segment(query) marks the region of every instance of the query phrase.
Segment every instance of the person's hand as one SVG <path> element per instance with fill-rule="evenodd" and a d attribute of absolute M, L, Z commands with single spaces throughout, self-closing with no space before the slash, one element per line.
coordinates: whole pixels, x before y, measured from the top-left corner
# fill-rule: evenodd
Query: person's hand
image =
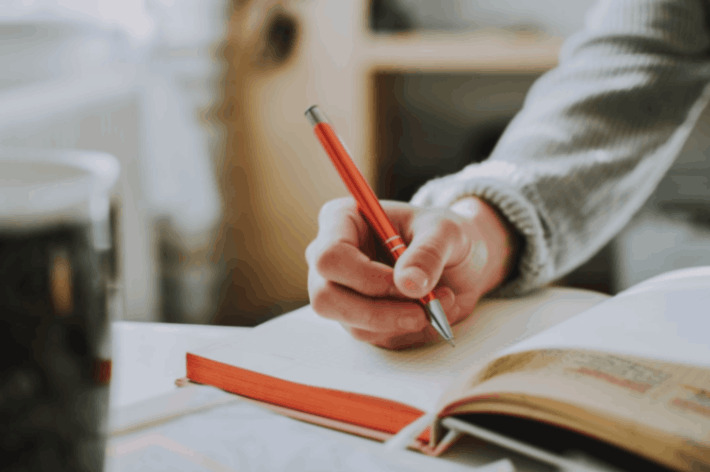
<path fill-rule="evenodd" d="M 358 210 L 353 199 L 340 199 L 326 203 L 320 213 L 318 235 L 305 251 L 309 267 L 308 284 L 310 300 L 314 311 L 324 317 L 338 321 L 356 338 L 385 348 L 398 349 L 425 343 L 438 338 L 436 331 L 430 326 L 423 308 L 416 300 L 433 290 L 452 325 L 469 315 L 481 297 L 504 281 L 511 269 L 516 251 L 516 237 L 500 215 L 484 201 L 471 197 L 459 201 L 449 209 L 416 207 L 405 203 L 385 201 L 381 205 L 408 246 L 393 268 L 383 262 L 381 244 Z"/>

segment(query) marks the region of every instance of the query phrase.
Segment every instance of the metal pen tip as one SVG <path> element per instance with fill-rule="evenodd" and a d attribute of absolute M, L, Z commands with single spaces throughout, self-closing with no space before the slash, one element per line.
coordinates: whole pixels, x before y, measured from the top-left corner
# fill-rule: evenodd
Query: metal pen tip
<path fill-rule="evenodd" d="M 323 112 L 319 109 L 317 105 L 313 105 L 308 108 L 304 114 L 313 127 L 314 126 L 320 123 L 326 123 L 328 122 L 327 118 Z"/>
<path fill-rule="evenodd" d="M 426 304 L 424 308 L 429 318 L 431 324 L 434 328 L 441 336 L 445 340 L 453 347 L 455 347 L 453 333 L 448 322 L 446 315 L 438 299 L 434 299 Z"/>

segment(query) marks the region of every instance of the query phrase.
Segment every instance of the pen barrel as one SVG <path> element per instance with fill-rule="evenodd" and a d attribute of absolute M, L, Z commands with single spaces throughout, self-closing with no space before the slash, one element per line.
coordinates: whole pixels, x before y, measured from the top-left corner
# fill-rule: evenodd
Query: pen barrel
<path fill-rule="evenodd" d="M 395 262 L 404 252 L 406 247 L 403 239 L 397 232 L 387 216 L 372 189 L 353 161 L 344 145 L 317 106 L 312 106 L 305 113 L 307 118 L 312 125 L 315 133 L 347 188 L 356 201 L 360 212 L 376 234 Z M 445 314 L 434 294 L 431 292 L 418 300 L 423 306 L 432 325 L 443 338 L 452 343 L 453 336 Z"/>
<path fill-rule="evenodd" d="M 314 125 L 314 131 L 343 181 L 358 204 L 358 208 L 377 235 L 385 247 L 392 256 L 392 260 L 396 261 L 406 250 L 406 245 L 403 239 L 397 232 L 387 217 L 376 196 L 364 177 L 355 165 L 345 147 L 332 128 L 327 122 L 319 122 Z M 431 292 L 418 300 L 424 307 L 436 298 Z"/>
<path fill-rule="evenodd" d="M 355 200 L 361 213 L 373 229 L 383 244 L 389 248 L 395 261 L 406 248 L 403 241 L 387 217 L 374 192 L 351 158 L 342 142 L 328 123 L 321 122 L 314 125 L 314 131 L 344 183 Z M 398 242 L 387 243 L 394 237 L 400 238 Z"/>
<path fill-rule="evenodd" d="M 399 234 L 397 234 L 383 241 L 385 248 L 389 251 L 393 258 L 393 260 L 397 260 L 403 253 L 406 248 L 406 246 L 402 238 Z"/>

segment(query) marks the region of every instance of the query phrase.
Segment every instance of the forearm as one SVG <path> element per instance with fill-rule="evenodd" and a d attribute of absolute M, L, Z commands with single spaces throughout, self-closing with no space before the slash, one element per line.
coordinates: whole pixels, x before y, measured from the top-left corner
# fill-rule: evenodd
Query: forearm
<path fill-rule="evenodd" d="M 708 99 L 705 89 L 710 77 L 707 58 L 708 40 L 705 6 L 702 1 L 653 2 L 615 0 L 599 6 L 588 22 L 586 30 L 570 40 L 563 49 L 560 66 L 540 80 L 531 91 L 522 110 L 505 133 L 489 160 L 428 184 L 414 197 L 413 203 L 420 205 L 449 206 L 462 197 L 477 195 L 494 205 L 523 237 L 522 254 L 518 268 L 519 277 L 509 284 L 508 291 L 521 291 L 544 284 L 564 274 L 593 254 L 623 226 L 648 196 L 676 157 Z"/>

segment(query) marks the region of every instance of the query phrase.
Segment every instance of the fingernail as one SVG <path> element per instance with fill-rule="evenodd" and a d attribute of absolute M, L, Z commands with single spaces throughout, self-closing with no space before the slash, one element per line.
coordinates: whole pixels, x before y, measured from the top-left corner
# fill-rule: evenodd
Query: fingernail
<path fill-rule="evenodd" d="M 410 267 L 405 269 L 403 277 L 404 281 L 404 285 L 407 289 L 412 290 L 417 290 L 425 287 L 428 283 L 428 278 L 426 274 L 420 269 L 416 267 Z"/>

